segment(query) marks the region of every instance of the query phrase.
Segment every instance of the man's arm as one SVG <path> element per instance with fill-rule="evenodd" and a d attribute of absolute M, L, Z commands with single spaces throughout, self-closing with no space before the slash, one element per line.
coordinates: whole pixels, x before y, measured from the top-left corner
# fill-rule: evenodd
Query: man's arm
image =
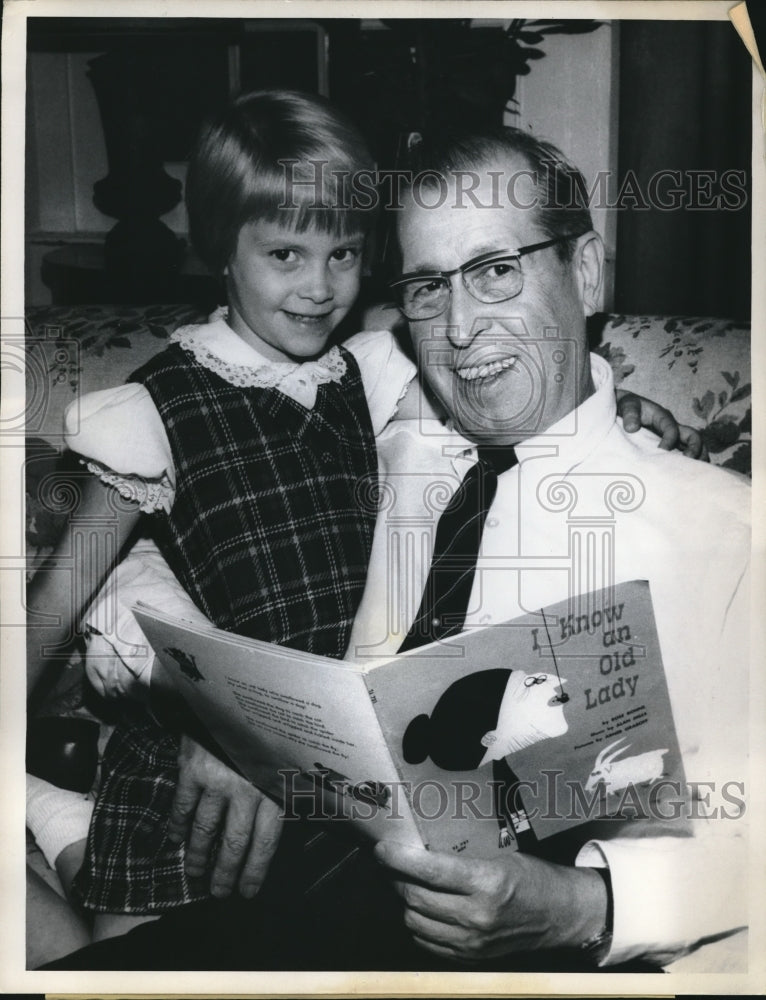
<path fill-rule="evenodd" d="M 748 924 L 748 720 L 750 609 L 749 572 L 742 564 L 742 529 L 730 523 L 725 546 L 716 557 L 710 552 L 712 572 L 699 574 L 696 601 L 706 611 L 705 630 L 698 620 L 690 628 L 702 634 L 693 648 L 691 634 L 686 641 L 694 652 L 678 653 L 685 681 L 674 709 L 677 727 L 683 735 L 685 783 L 658 809 L 666 819 L 661 823 L 615 826 L 613 834 L 607 826 L 598 840 L 588 842 L 578 856 L 576 864 L 608 863 L 614 896 L 614 932 L 609 963 L 647 955 L 664 966 L 693 951 L 685 963 L 686 971 L 694 971 L 695 961 L 703 972 L 715 963 L 716 940 L 723 941 Z M 741 573 L 736 585 L 714 585 L 730 560 L 732 579 Z"/>
<path fill-rule="evenodd" d="M 660 438 L 659 447 L 665 450 L 680 449 L 687 457 L 708 461 L 708 454 L 700 434 L 693 427 L 679 424 L 671 411 L 651 400 L 622 389 L 615 389 L 618 416 L 622 418 L 624 430 L 628 433 L 634 433 L 644 427 L 654 432 Z"/>
<path fill-rule="evenodd" d="M 603 896 L 596 897 L 598 875 L 590 868 L 609 866 L 613 896 L 612 938 L 596 958 L 607 966 L 640 957 L 662 967 L 684 957 L 685 971 L 721 971 L 711 952 L 720 945 L 730 955 L 729 939 L 748 924 L 746 812 L 746 729 L 740 723 L 747 718 L 747 687 L 749 592 L 744 572 L 733 594 L 729 594 L 717 642 L 711 642 L 707 658 L 716 670 L 705 670 L 700 656 L 697 673 L 689 673 L 688 719 L 677 721 L 693 725 L 694 746 L 685 757 L 687 786 L 678 792 L 679 815 L 669 802 L 662 807 L 662 821 L 615 824 L 612 838 L 590 841 L 577 857 L 580 872 L 591 882 L 575 881 L 577 869 L 551 864 L 523 854 L 509 854 L 495 861 L 470 860 L 387 843 L 377 846 L 378 859 L 389 868 L 406 903 L 407 924 L 423 947 L 470 962 L 521 949 L 581 946 L 599 934 L 604 915 Z"/>
<path fill-rule="evenodd" d="M 592 842 L 579 854 L 577 863 L 588 865 L 608 861 L 614 900 L 613 934 L 605 961 L 609 965 L 642 957 L 662 968 L 701 947 L 727 938 L 747 925 L 747 857 L 745 840 L 738 835 L 737 820 L 718 820 L 710 824 L 708 830 L 698 829 L 693 837 L 674 836 L 641 838 L 619 837 L 609 841 Z M 736 808 L 732 802 L 722 804 L 735 816 Z M 698 799 L 695 809 L 708 808 Z M 703 966 L 712 960 L 703 957 Z"/>

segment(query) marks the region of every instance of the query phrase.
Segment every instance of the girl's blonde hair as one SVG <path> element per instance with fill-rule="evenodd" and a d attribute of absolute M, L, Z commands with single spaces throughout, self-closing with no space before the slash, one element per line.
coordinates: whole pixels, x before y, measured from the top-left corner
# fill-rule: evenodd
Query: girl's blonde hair
<path fill-rule="evenodd" d="M 191 240 L 199 256 L 215 274 L 222 274 L 235 249 L 241 226 L 254 219 L 276 221 L 300 231 L 315 227 L 342 237 L 370 230 L 374 214 L 374 164 L 360 131 L 324 98 L 292 91 L 270 90 L 250 93 L 235 100 L 220 119 L 204 130 L 191 161 L 185 189 Z"/>

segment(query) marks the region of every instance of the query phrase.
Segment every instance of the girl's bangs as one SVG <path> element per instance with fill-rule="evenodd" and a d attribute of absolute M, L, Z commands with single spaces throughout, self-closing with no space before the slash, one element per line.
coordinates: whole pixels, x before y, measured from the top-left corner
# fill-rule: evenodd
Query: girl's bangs
<path fill-rule="evenodd" d="M 298 232 L 314 229 L 342 237 L 368 232 L 374 222 L 375 212 L 369 196 L 363 204 L 352 182 L 351 172 L 325 162 L 301 163 L 285 161 L 279 170 L 258 171 L 255 189 L 250 192 L 247 206 L 249 218 L 276 222 L 288 229 Z"/>

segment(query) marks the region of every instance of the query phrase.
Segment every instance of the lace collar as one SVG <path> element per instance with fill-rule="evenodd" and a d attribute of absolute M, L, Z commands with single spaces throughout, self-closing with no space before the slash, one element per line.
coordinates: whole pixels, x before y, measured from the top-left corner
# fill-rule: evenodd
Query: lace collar
<path fill-rule="evenodd" d="M 329 382 L 340 382 L 347 370 L 346 363 L 338 347 L 334 346 L 319 358 L 302 363 L 272 360 L 265 357 L 239 337 L 226 323 L 227 310 L 218 309 L 207 324 L 180 327 L 170 337 L 170 342 L 176 343 L 191 354 L 198 363 L 233 385 L 244 388 L 276 388 L 308 408 L 315 406 L 318 385 Z"/>

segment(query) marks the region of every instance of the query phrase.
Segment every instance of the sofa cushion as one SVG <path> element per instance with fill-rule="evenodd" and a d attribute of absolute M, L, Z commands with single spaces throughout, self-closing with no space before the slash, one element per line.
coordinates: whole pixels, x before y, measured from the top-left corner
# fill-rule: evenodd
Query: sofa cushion
<path fill-rule="evenodd" d="M 617 385 L 653 399 L 669 408 L 678 420 L 699 429 L 709 451 L 711 462 L 749 475 L 751 468 L 751 386 L 750 329 L 747 324 L 712 318 L 602 315 L 594 318 L 590 328 L 591 346 L 611 363 Z"/>

